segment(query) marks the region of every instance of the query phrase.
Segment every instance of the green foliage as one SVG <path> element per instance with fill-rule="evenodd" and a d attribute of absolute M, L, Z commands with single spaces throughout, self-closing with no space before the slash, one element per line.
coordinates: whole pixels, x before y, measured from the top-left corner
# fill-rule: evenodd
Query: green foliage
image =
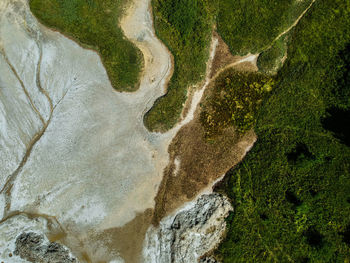
<path fill-rule="evenodd" d="M 235 210 L 228 220 L 228 235 L 217 251 L 217 256 L 226 262 L 350 262 L 349 228 L 350 224 L 350 148 L 346 144 L 350 129 L 335 129 L 327 130 L 323 122 L 325 118 L 333 118 L 333 122 L 344 120 L 344 114 L 350 114 L 349 92 L 350 86 L 347 78 L 349 73 L 350 41 L 349 27 L 350 19 L 350 2 L 339 0 L 316 1 L 311 10 L 300 22 L 291 35 L 287 61 L 278 74 L 275 87 L 268 98 L 264 100 L 260 108 L 255 128 L 259 140 L 244 161 L 228 174 L 225 179 L 227 183 L 222 189 L 232 198 Z M 334 107 L 346 110 L 327 113 L 329 109 Z"/>
<path fill-rule="evenodd" d="M 167 94 L 156 101 L 153 107 L 145 116 L 144 122 L 147 128 L 151 130 L 165 130 L 169 129 L 175 125 L 179 118 L 186 98 L 188 87 L 202 80 L 204 76 L 209 52 L 209 47 L 215 11 L 214 6 L 215 1 L 209 0 L 152 0 L 155 26 L 156 32 L 158 36 L 167 46 L 173 54 L 175 62 L 173 76 L 168 86 L 168 90 Z"/>
<path fill-rule="evenodd" d="M 215 82 L 214 90 L 208 100 L 207 106 L 201 113 L 200 119 L 202 124 L 206 131 L 206 137 L 211 138 L 219 134 L 224 129 L 233 125 L 238 132 L 243 133 L 252 128 L 255 122 L 256 113 L 260 105 L 265 94 L 272 90 L 274 83 L 273 79 L 259 73 L 237 72 L 231 69 L 221 74 Z"/>
<path fill-rule="evenodd" d="M 211 30 L 215 19 L 217 20 L 218 30 L 220 34 L 229 46 L 234 54 L 254 53 L 266 49 L 280 33 L 292 25 L 299 16 L 310 4 L 312 0 L 304 0 L 300 1 L 292 0 L 256 1 L 234 0 L 152 0 L 156 32 L 158 36 L 168 47 L 174 56 L 175 62 L 174 74 L 168 86 L 168 93 L 156 101 L 152 109 L 145 115 L 144 122 L 147 128 L 153 131 L 160 131 L 169 129 L 175 125 L 179 118 L 185 101 L 188 87 L 198 82 L 203 78 L 205 70 L 205 63 L 208 57 L 208 50 Z M 271 67 L 280 67 L 281 52 L 284 54 L 283 46 L 278 40 L 276 45 L 264 54 L 261 65 L 269 72 Z"/>
<path fill-rule="evenodd" d="M 260 54 L 258 58 L 257 65 L 260 71 L 265 73 L 268 74 L 272 74 L 277 73 L 277 71 L 281 68 L 283 64 L 283 60 L 285 60 L 286 59 L 287 51 L 288 33 L 273 43 L 271 47 Z"/>
<path fill-rule="evenodd" d="M 220 9 L 217 21 L 218 25 L 218 31 L 228 45 L 234 54 L 240 54 L 255 53 L 259 52 L 265 48 L 282 32 L 294 23 L 294 22 L 309 5 L 312 0 L 304 0 L 300 1 L 294 0 L 261 0 L 257 1 L 249 0 L 220 0 L 219 8 Z"/>
<path fill-rule="evenodd" d="M 142 65 L 142 53 L 130 42 L 125 39 L 121 30 L 118 26 L 118 20 L 121 14 L 121 11 L 125 1 L 101 0 L 31 0 L 30 5 L 31 11 L 41 22 L 50 27 L 59 30 L 64 34 L 73 38 L 84 46 L 98 51 L 105 67 L 112 85 L 116 89 L 122 91 L 135 91 L 138 87 L 139 77 Z"/>

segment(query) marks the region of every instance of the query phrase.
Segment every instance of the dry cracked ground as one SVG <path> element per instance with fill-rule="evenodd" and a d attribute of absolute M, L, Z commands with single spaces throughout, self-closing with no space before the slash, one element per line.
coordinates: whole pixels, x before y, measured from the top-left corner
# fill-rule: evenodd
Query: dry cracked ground
<path fill-rule="evenodd" d="M 154 33 L 148 0 L 135 0 L 121 21 L 121 26 L 127 38 L 135 43 L 144 55 L 145 65 L 139 89 L 132 93 L 119 93 L 112 88 L 98 54 L 81 46 L 57 32 L 52 31 L 39 24 L 30 12 L 27 0 L 0 0 L 0 262 L 196 262 L 198 258 L 214 248 L 220 240 L 225 228 L 224 218 L 231 209 L 229 202 L 223 197 L 216 194 L 202 195 L 211 191 L 211 185 L 236 163 L 240 161 L 255 141 L 255 134 L 251 132 L 239 140 L 234 140 L 234 131 L 227 131 L 226 140 L 233 140 L 235 147 L 223 148 L 224 140 L 215 146 L 206 144 L 200 135 L 203 131 L 199 122 L 197 106 L 210 90 L 211 80 L 218 68 L 241 65 L 243 69 L 256 70 L 256 55 L 250 55 L 242 58 L 230 57 L 222 42 L 214 33 L 206 79 L 190 92 L 189 100 L 182 121 L 167 133 L 149 133 L 143 124 L 143 117 L 157 98 L 166 92 L 166 85 L 172 73 L 172 58 L 165 46 L 157 39 Z M 204 220 L 198 227 L 190 223 L 198 217 Z M 178 221 L 187 228 L 175 226 Z M 194 237 L 186 242 L 184 236 Z"/>

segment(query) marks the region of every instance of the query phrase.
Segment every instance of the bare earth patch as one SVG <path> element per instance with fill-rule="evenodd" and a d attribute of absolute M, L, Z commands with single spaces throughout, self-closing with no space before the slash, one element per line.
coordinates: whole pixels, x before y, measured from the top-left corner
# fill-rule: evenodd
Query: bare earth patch
<path fill-rule="evenodd" d="M 199 118 L 201 107 L 198 107 L 194 114 L 193 120 L 181 128 L 171 143 L 168 150 L 170 161 L 164 172 L 164 176 L 155 200 L 156 200 L 155 213 L 152 221 L 156 226 L 163 217 L 168 215 L 177 209 L 184 203 L 192 200 L 221 177 L 232 167 L 240 162 L 256 140 L 255 132 L 251 131 L 248 132 L 241 137 L 236 134 L 233 128 L 227 129 L 212 142 L 206 140 L 204 134 L 204 129 L 201 124 Z M 223 68 L 233 67 L 237 70 L 248 71 L 256 71 L 256 56 L 248 56 L 240 58 L 234 57 L 230 54 L 226 45 L 221 39 L 218 39 L 218 45 L 208 73 L 212 78 L 210 83 L 206 89 L 200 103 L 206 103 L 206 99 L 213 88 L 215 78 Z"/>
<path fill-rule="evenodd" d="M 200 123 L 198 114 L 193 121 L 181 129 L 176 136 L 169 147 L 170 163 L 165 169 L 164 176 L 157 195 L 156 200 L 155 214 L 153 219 L 153 223 L 157 224 L 162 218 L 175 210 L 184 203 L 193 199 L 207 187 L 218 179 L 224 174 L 233 166 L 241 161 L 246 152 L 247 148 L 250 148 L 256 139 L 255 135 L 253 131 L 248 132 L 241 138 L 237 137 L 233 129 L 226 130 L 224 134 L 216 139 L 215 143 L 207 142 L 204 138 L 204 130 Z M 174 173 L 175 169 L 175 159 L 180 160 L 180 166 L 176 174 Z"/>

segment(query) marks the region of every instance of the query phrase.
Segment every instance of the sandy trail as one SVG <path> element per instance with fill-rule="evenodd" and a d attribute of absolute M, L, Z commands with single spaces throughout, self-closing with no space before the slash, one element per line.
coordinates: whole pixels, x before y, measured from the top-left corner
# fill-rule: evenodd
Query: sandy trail
<path fill-rule="evenodd" d="M 271 48 L 273 44 L 277 41 L 283 36 L 292 30 L 299 22 L 309 10 L 312 7 L 316 0 L 312 0 L 312 2 L 310 4 L 300 15 L 294 22 L 294 23 L 278 35 L 271 43 L 268 47 L 264 48 L 264 50 L 267 50 Z"/>
<path fill-rule="evenodd" d="M 210 81 L 214 81 L 221 73 L 228 69 L 239 65 L 240 64 L 247 62 L 251 63 L 252 65 L 256 67 L 257 63 L 257 61 L 259 54 L 249 54 L 245 56 L 239 59 L 239 60 L 229 64 L 217 71 L 214 76 L 210 79 Z"/>

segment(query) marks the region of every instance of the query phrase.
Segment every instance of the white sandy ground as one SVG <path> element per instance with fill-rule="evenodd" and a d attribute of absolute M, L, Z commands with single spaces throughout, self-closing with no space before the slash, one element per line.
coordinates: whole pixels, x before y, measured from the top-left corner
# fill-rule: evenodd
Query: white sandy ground
<path fill-rule="evenodd" d="M 176 157 L 174 161 L 175 168 L 173 174 L 173 176 L 177 176 L 178 173 L 180 169 L 181 165 L 181 159 L 180 159 Z"/>
<path fill-rule="evenodd" d="M 152 105 L 156 98 L 164 94 L 166 82 L 171 71 L 171 58 L 167 49 L 155 36 L 149 9 L 150 0 L 134 0 L 134 4 L 121 22 L 124 32 L 143 52 L 145 60 L 145 68 L 139 90 L 133 93 L 117 93 L 111 86 L 99 57 L 95 52 L 85 49 L 58 33 L 47 29 L 39 24 L 29 11 L 27 0 L 0 0 L 0 190 L 20 165 L 30 145 L 34 146 L 16 177 L 10 195 L 11 206 L 6 212 L 4 203 L 5 191 L 0 196 L 0 215 L 14 211 L 26 211 L 55 216 L 62 226 L 71 231 L 83 233 L 89 230 L 100 230 L 121 226 L 133 219 L 136 213 L 154 207 L 154 199 L 163 176 L 163 170 L 168 161 L 167 147 L 178 130 L 193 119 L 193 115 L 209 81 L 208 73 L 204 87 L 194 94 L 189 112 L 177 126 L 166 134 L 149 133 L 144 126 L 142 118 Z M 214 39 L 211 50 L 212 60 L 218 40 Z M 45 131 L 38 141 L 33 144 L 33 139 L 41 131 Z"/>
<path fill-rule="evenodd" d="M 47 221 L 41 218 L 34 220 L 30 219 L 23 215 L 19 215 L 9 219 L 4 223 L 0 225 L 0 262 L 13 263 L 26 263 L 29 261 L 24 260 L 17 256 L 13 252 L 16 247 L 15 242 L 18 236 L 24 232 L 33 232 L 39 234 L 45 234 L 47 231 Z"/>
<path fill-rule="evenodd" d="M 140 89 L 134 93 L 123 93 L 115 92 L 109 82 L 105 71 L 97 54 L 91 51 L 83 49 L 75 43 L 59 34 L 40 27 L 30 13 L 26 2 L 5 0 L 6 4 L 2 1 L 0 32 L 1 44 L 8 59 L 14 67 L 40 112 L 47 117 L 49 110 L 47 100 L 39 91 L 35 80 L 39 49 L 38 44 L 42 46 L 41 80 L 43 89 L 46 89 L 54 105 L 58 104 L 53 113 L 53 117 L 44 134 L 34 147 L 32 153 L 15 181 L 11 201 L 11 210 L 25 211 L 31 209 L 44 214 L 54 215 L 63 223 L 102 229 L 120 226 L 133 219 L 135 213 L 153 207 L 155 194 L 162 177 L 162 171 L 167 163 L 167 143 L 169 139 L 158 134 L 150 134 L 143 125 L 142 118 L 157 97 L 164 93 L 164 83 L 171 69 L 171 61 L 167 50 L 153 34 L 151 17 L 148 12 L 148 1 L 140 1 L 136 11 L 137 19 L 132 18 L 129 24 L 138 31 L 127 37 L 138 39 L 146 58 L 145 73 L 141 81 Z M 5 110 L 0 116 L 5 124 L 1 123 L 1 159 L 12 165 L 5 170 L 6 166 L 1 165 L 1 184 L 18 165 L 25 152 L 25 147 L 42 125 L 26 100 L 4 60 L 1 56 L 1 97 Z"/>

